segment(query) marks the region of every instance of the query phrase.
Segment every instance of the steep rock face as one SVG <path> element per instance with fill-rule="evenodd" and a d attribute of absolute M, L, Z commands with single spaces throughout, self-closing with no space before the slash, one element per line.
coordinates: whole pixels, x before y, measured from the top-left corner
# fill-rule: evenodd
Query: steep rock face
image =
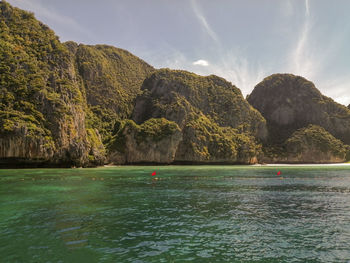
<path fill-rule="evenodd" d="M 211 121 L 203 114 L 197 115 L 194 114 L 189 117 L 188 121 L 182 131 L 183 133 L 183 138 L 176 153 L 175 162 L 182 163 L 240 163 L 251 164 L 257 162 L 257 157 L 260 152 L 260 145 L 257 144 L 254 137 L 247 134 L 239 134 L 236 129 L 229 127 L 224 128 Z"/>
<path fill-rule="evenodd" d="M 203 113 L 220 126 L 227 126 L 240 129 L 245 132 L 249 132 L 263 139 L 266 135 L 265 121 L 261 114 L 250 106 L 244 99 L 239 89 L 220 77 L 214 76 L 203 77 L 189 72 L 177 70 L 162 69 L 157 71 L 144 81 L 142 88 L 143 93 L 137 97 L 132 117 L 136 123 L 141 123 L 150 118 L 164 117 L 169 120 L 175 121 L 181 128 L 183 128 L 190 113 Z"/>
<path fill-rule="evenodd" d="M 91 126 L 99 130 L 104 141 L 107 142 L 111 134 L 115 121 L 130 118 L 134 105 L 134 101 L 137 95 L 140 91 L 143 80 L 155 69 L 142 60 L 125 50 L 105 45 L 101 45 L 91 46 L 82 44 L 78 45 L 73 42 L 67 42 L 66 45 L 75 57 L 77 70 L 83 83 L 84 91 L 89 109 L 87 118 Z"/>
<path fill-rule="evenodd" d="M 108 148 L 110 149 L 109 156 L 110 162 L 117 164 L 132 163 L 169 163 L 173 162 L 178 145 L 182 138 L 180 129 L 176 123 L 167 120 L 163 118 L 158 119 L 149 119 L 141 125 L 137 125 L 131 120 L 123 121 L 117 124 L 116 133 L 111 142 Z"/>
<path fill-rule="evenodd" d="M 85 115 L 84 110 L 86 106 L 74 69 L 74 60 L 66 48 L 49 28 L 34 18 L 33 14 L 11 7 L 7 2 L 0 2 L 0 22 L 1 26 L 0 49 L 0 133 L 1 139 L 0 158 L 4 163 L 8 159 L 24 158 L 48 162 L 52 165 L 74 165 L 78 166 L 87 165 L 91 159 L 99 163 L 104 158 L 100 156 L 89 156 L 92 146 L 87 135 L 85 127 Z M 10 149 L 5 149 L 6 145 L 10 146 Z M 16 149 L 23 145 L 24 149 Z"/>
<path fill-rule="evenodd" d="M 84 81 L 87 99 L 88 104 L 92 106 L 99 106 L 106 109 L 110 109 L 122 119 L 130 117 L 133 109 L 133 101 L 140 90 L 143 80 L 155 69 L 142 60 L 125 50 L 105 45 L 90 46 L 81 44 L 77 47 L 76 53 L 77 63 L 79 71 Z"/>
<path fill-rule="evenodd" d="M 51 162 L 50 161 L 54 155 L 54 151 L 55 147 L 54 143 L 50 138 L 46 137 L 40 136 L 40 134 L 35 134 L 35 131 L 29 129 L 25 126 L 20 126 L 13 129 L 8 135 L 4 134 L 0 137 L 0 167 L 4 166 L 7 167 L 15 167 L 19 162 L 28 166 L 35 165 L 33 166 Z"/>
<path fill-rule="evenodd" d="M 127 51 L 104 45 L 90 46 L 68 42 L 62 44 L 49 28 L 35 19 L 33 14 L 19 10 L 2 1 L 0 7 L 0 166 L 11 164 L 29 166 L 94 166 L 103 164 L 107 153 L 109 160 L 117 164 L 150 162 L 157 163 L 186 162 L 215 163 L 256 163 L 257 157 L 262 158 L 260 141 L 265 142 L 264 149 L 266 162 L 339 162 L 350 157 L 350 147 L 340 143 L 334 137 L 350 144 L 350 110 L 321 94 L 312 83 L 300 77 L 286 74 L 274 74 L 258 84 L 248 99 L 255 109 L 244 100 L 239 89 L 223 79 L 216 76 L 203 77 L 184 71 L 164 69 L 157 70 Z M 326 131 L 319 127 L 307 127 L 310 123 L 322 126 Z M 266 141 L 268 126 L 269 136 Z M 267 122 L 259 111 L 267 118 Z M 137 122 L 127 119 L 131 117 Z"/>
<path fill-rule="evenodd" d="M 255 137 L 262 138 L 266 137 L 266 126 L 264 118 L 244 100 L 239 89 L 223 79 L 216 76 L 202 77 L 185 71 L 162 69 L 155 72 L 143 82 L 142 93 L 136 99 L 134 111 L 132 116 L 136 123 L 142 123 L 151 118 L 163 117 L 178 124 L 182 131 L 183 140 L 179 144 L 174 161 L 180 163 L 254 163 L 260 152 L 260 147 Z"/>
<path fill-rule="evenodd" d="M 102 139 L 98 130 L 96 129 L 91 128 L 87 128 L 87 136 L 89 149 L 88 156 L 89 161 L 87 165 L 85 166 L 98 166 L 104 164 L 106 161 L 106 150 L 104 144 L 102 143 Z"/>
<path fill-rule="evenodd" d="M 291 137 L 286 140 L 284 151 L 280 152 L 278 156 L 266 155 L 264 161 L 267 162 L 306 163 L 337 163 L 346 161 L 347 157 L 348 147 L 344 145 L 341 141 L 337 139 L 321 127 L 314 125 L 310 125 L 306 127 L 298 130 L 293 133 Z"/>
<path fill-rule="evenodd" d="M 261 112 L 267 122 L 270 142 L 275 143 L 280 143 L 287 139 L 293 132 L 300 128 L 305 127 L 310 124 L 313 124 L 321 126 L 337 138 L 348 144 L 350 143 L 350 110 L 329 98 L 322 95 L 315 87 L 313 83 L 301 77 L 290 74 L 275 74 L 266 78 L 254 88 L 253 92 L 248 96 L 248 102 L 254 107 Z"/>

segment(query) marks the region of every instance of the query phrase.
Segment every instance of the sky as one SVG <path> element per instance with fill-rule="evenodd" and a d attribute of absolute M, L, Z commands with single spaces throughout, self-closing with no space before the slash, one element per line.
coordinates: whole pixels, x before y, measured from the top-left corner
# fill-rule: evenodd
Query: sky
<path fill-rule="evenodd" d="M 322 93 L 345 105 L 350 104 L 350 21 L 349 17 L 350 1 L 345 0 L 163 0 L 44 0 L 7 0 L 11 5 L 34 12 L 35 16 L 55 31 L 62 41 L 72 40 L 79 43 L 90 44 L 107 44 L 128 50 L 156 68 L 164 67 L 187 70 L 202 75 L 214 74 L 224 78 L 239 88 L 245 96 L 253 90 L 254 86 L 268 76 L 275 73 L 290 73 L 302 76 L 313 82 Z"/>

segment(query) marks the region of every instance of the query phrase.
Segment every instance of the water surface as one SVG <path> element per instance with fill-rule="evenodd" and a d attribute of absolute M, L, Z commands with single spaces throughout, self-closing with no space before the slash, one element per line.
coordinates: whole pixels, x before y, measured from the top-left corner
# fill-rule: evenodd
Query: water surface
<path fill-rule="evenodd" d="M 0 170 L 0 262 L 230 262 L 350 262 L 350 166 L 269 167 L 239 166 L 186 166 L 142 167 L 138 166 L 89 169 L 58 169 Z M 282 170 L 282 176 L 276 176 L 278 170 Z M 150 175 L 156 169 L 157 176 Z"/>

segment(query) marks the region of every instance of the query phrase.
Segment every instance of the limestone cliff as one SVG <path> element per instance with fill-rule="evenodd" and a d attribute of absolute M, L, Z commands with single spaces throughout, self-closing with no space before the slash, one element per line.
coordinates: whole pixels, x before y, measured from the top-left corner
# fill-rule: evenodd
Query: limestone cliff
<path fill-rule="evenodd" d="M 238 130 L 228 127 L 219 127 L 216 123 L 211 121 L 203 114 L 191 114 L 182 131 L 183 135 L 183 139 L 179 145 L 174 162 L 181 163 L 235 163 L 252 164 L 257 162 L 257 156 L 260 155 L 261 145 L 257 144 L 255 138 L 249 134 L 239 133 Z"/>
<path fill-rule="evenodd" d="M 286 140 L 283 150 L 275 151 L 274 155 L 272 151 L 265 155 L 262 161 L 269 163 L 279 162 L 290 163 L 337 163 L 346 161 L 347 157 L 348 146 L 345 146 L 341 141 L 337 139 L 321 127 L 314 125 L 310 125 L 298 130 L 293 133 L 291 137 Z"/>
<path fill-rule="evenodd" d="M 269 132 L 269 138 L 272 143 L 280 143 L 287 139 L 293 132 L 310 124 L 314 124 L 322 127 L 335 137 L 341 140 L 346 144 L 350 144 L 350 110 L 344 106 L 335 102 L 330 98 L 323 96 L 313 83 L 301 77 L 290 74 L 275 74 L 266 78 L 256 86 L 248 98 L 248 102 L 254 107 L 259 110 L 266 120 Z"/>
<path fill-rule="evenodd" d="M 207 77 L 203 77 L 189 72 L 178 70 L 162 69 L 155 72 L 144 81 L 141 89 L 143 93 L 137 97 L 132 117 L 136 123 L 141 123 L 150 118 L 164 117 L 169 120 L 175 121 L 181 128 L 183 128 L 190 113 L 202 113 L 207 116 L 219 126 L 237 128 L 261 138 L 266 137 L 266 124 L 264 119 L 258 111 L 251 107 L 243 97 L 240 90 L 224 79 L 213 75 Z"/>
<path fill-rule="evenodd" d="M 350 147 L 342 143 L 350 144 L 350 109 L 337 103 L 321 94 L 312 83 L 301 77 L 288 74 L 275 74 L 260 82 L 246 101 L 238 88 L 222 78 L 213 75 L 204 77 L 186 71 L 165 69 L 156 70 L 145 62 L 127 51 L 106 45 L 89 46 L 72 42 L 61 43 L 53 31 L 36 19 L 33 14 L 13 7 L 2 0 L 0 9 L 0 166 L 85 166 L 95 166 L 103 164 L 107 161 L 119 164 L 132 163 L 252 163 L 263 160 L 274 162 L 284 160 L 288 162 L 336 162 L 350 158 Z"/>
<path fill-rule="evenodd" d="M 0 2 L 0 82 L 0 163 L 12 162 L 31 164 L 35 166 L 91 166 L 103 164 L 106 158 L 105 146 L 111 138 L 113 126 L 116 121 L 130 117 L 135 98 L 140 91 L 141 85 L 145 77 L 155 69 L 127 51 L 104 45 L 90 46 L 69 42 L 62 44 L 52 30 L 36 19 L 33 14 L 13 7 L 5 2 Z"/>
<path fill-rule="evenodd" d="M 257 138 L 264 138 L 266 134 L 266 126 L 264 118 L 244 100 L 240 90 L 225 80 L 216 76 L 203 77 L 189 72 L 177 70 L 162 69 L 155 72 L 143 82 L 142 89 L 143 93 L 136 98 L 135 107 L 132 116 L 136 123 L 141 123 L 151 118 L 163 117 L 177 123 L 182 131 L 183 140 L 179 144 L 174 161 L 182 163 L 186 162 L 195 163 L 199 162 L 220 163 L 250 163 L 255 161 L 260 148 Z"/>
<path fill-rule="evenodd" d="M 115 131 L 116 132 L 109 145 L 109 161 L 116 164 L 149 163 L 163 163 L 168 164 L 173 162 L 178 145 L 182 138 L 182 135 L 180 129 L 176 123 L 167 120 L 163 118 L 157 119 L 152 118 L 148 120 L 141 125 L 137 125 L 131 120 L 124 121 L 117 123 Z"/>
<path fill-rule="evenodd" d="M 45 137 L 40 134 L 35 134 L 34 130 L 28 130 L 28 127 L 26 125 L 20 126 L 19 124 L 16 128 L 11 127 L 11 133 L 7 134 L 2 133 L 0 139 L 0 167 L 4 166 L 7 167 L 14 167 L 18 166 L 19 161 L 23 166 L 29 166 L 38 164 L 49 163 L 54 156 L 55 145 L 51 138 Z"/>
<path fill-rule="evenodd" d="M 104 157 L 100 155 L 93 155 L 89 157 L 90 150 L 95 146 L 90 143 L 85 127 L 85 103 L 74 68 L 74 61 L 65 46 L 60 43 L 57 37 L 47 26 L 36 20 L 32 14 L 12 7 L 7 2 L 0 2 L 0 22 L 1 26 L 0 49 L 0 80 L 1 84 L 0 101 L 0 158 L 2 163 L 6 163 L 6 160 L 26 159 L 36 161 L 37 165 L 51 165 L 78 166 L 87 165 L 92 158 L 95 163 L 101 163 Z"/>
<path fill-rule="evenodd" d="M 144 79 L 155 69 L 142 60 L 125 50 L 105 45 L 100 45 L 92 46 L 68 42 L 64 44 L 69 47 L 69 49 L 75 58 L 76 64 L 76 69 L 81 77 L 83 92 L 85 94 L 88 107 L 87 119 L 91 127 L 98 129 L 105 143 L 107 143 L 110 138 L 114 123 L 118 120 L 126 119 L 130 118 L 134 105 L 134 101 L 139 92 Z"/>

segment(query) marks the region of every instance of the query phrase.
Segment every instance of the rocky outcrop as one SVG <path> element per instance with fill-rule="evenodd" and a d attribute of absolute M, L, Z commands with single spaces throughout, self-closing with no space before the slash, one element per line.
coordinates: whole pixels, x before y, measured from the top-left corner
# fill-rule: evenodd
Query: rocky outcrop
<path fill-rule="evenodd" d="M 23 159 L 27 162 L 35 161 L 39 166 L 40 161 L 46 164 L 54 166 L 85 166 L 92 162 L 100 164 L 104 162 L 102 157 L 89 154 L 94 146 L 89 141 L 85 125 L 86 121 L 85 116 L 86 103 L 81 90 L 81 83 L 75 69 L 75 60 L 70 54 L 65 46 L 60 43 L 54 32 L 34 18 L 33 14 L 11 7 L 7 2 L 0 2 L 1 41 L 0 58 L 2 63 L 0 78 L 2 84 L 0 88 L 0 133 L 1 141 L 0 156 L 1 162 L 5 163 L 10 160 Z"/>
<path fill-rule="evenodd" d="M 32 14 L 13 7 L 2 0 L 0 9 L 0 166 L 92 166 L 104 164 L 106 160 L 117 164 L 136 163 L 254 163 L 258 160 L 297 162 L 336 162 L 350 158 L 350 148 L 337 140 L 350 144 L 350 110 L 321 94 L 312 83 L 303 78 L 288 74 L 275 74 L 260 82 L 246 101 L 238 88 L 222 78 L 213 75 L 204 77 L 186 71 L 165 69 L 156 70 L 145 62 L 127 51 L 106 45 L 91 46 L 69 42 L 62 44 L 52 30 L 37 20 Z M 311 124 L 321 126 L 304 128 Z"/>
<path fill-rule="evenodd" d="M 55 146 L 53 141 L 49 138 L 43 136 L 30 130 L 24 125 L 16 127 L 12 132 L 6 135 L 4 133 L 0 138 L 0 167 L 9 167 L 32 166 L 38 166 L 50 163 L 54 155 Z"/>
<path fill-rule="evenodd" d="M 85 166 L 98 166 L 103 164 L 107 161 L 106 156 L 106 150 L 104 144 L 102 143 L 102 139 L 97 129 L 88 128 L 87 131 L 87 136 L 89 149 L 88 154 L 89 161 L 87 165 Z"/>
<path fill-rule="evenodd" d="M 240 90 L 222 78 L 213 75 L 206 77 L 199 76 L 189 72 L 177 70 L 161 69 L 154 73 L 144 81 L 141 89 L 143 93 L 137 97 L 132 117 L 136 123 L 141 123 L 150 118 L 154 118 L 163 117 L 169 120 L 175 121 L 181 128 L 183 128 L 190 113 L 202 113 L 207 116 L 220 126 L 228 126 L 234 128 L 239 128 L 256 136 L 262 138 L 266 136 L 266 126 L 265 121 L 259 112 L 252 108 L 243 97 Z"/>
<path fill-rule="evenodd" d="M 86 94 L 87 102 L 90 106 L 98 106 L 102 108 L 110 110 L 116 114 L 119 119 L 129 118 L 133 109 L 133 102 L 140 90 L 143 80 L 155 69 L 142 60 L 125 50 L 106 45 L 101 45 L 91 46 L 79 44 L 75 52 L 77 64 L 80 74 L 83 80 Z"/>
<path fill-rule="evenodd" d="M 144 81 L 141 89 L 143 93 L 136 98 L 135 107 L 132 116 L 136 123 L 142 123 L 151 118 L 163 117 L 177 123 L 182 130 L 183 138 L 176 153 L 175 162 L 185 162 L 236 163 L 250 163 L 255 161 L 258 154 L 259 144 L 255 137 L 262 139 L 266 137 L 266 122 L 259 112 L 252 108 L 243 97 L 239 89 L 223 79 L 216 76 L 203 77 L 185 71 L 162 69 L 157 71 Z"/>
<path fill-rule="evenodd" d="M 321 127 L 314 125 L 309 125 L 309 126 L 298 130 L 293 133 L 291 137 L 287 139 L 284 145 L 283 151 L 275 152 L 279 155 L 266 154 L 262 160 L 262 161 L 270 163 L 280 162 L 289 163 L 338 163 L 346 161 L 348 148 L 341 141 L 337 139 Z"/>
<path fill-rule="evenodd" d="M 176 153 L 175 162 L 178 163 L 215 163 L 230 164 L 237 163 L 252 164 L 257 162 L 257 156 L 260 154 L 261 146 L 257 144 L 255 138 L 246 134 L 239 133 L 234 129 L 230 127 L 221 127 L 208 119 L 205 115 L 201 114 L 197 115 L 194 114 L 189 117 L 188 121 L 182 131 L 183 135 L 183 139 L 180 143 Z"/>
<path fill-rule="evenodd" d="M 118 164 L 147 163 L 162 163 L 168 164 L 173 162 L 178 145 L 182 138 L 182 135 L 180 129 L 176 123 L 167 120 L 163 118 L 158 119 L 151 119 L 145 122 L 141 125 L 137 125 L 133 121 L 129 120 L 118 123 L 117 131 L 108 148 L 110 149 L 109 156 L 110 163 Z"/>
<path fill-rule="evenodd" d="M 136 56 L 125 50 L 105 45 L 100 45 L 92 46 L 67 42 L 65 44 L 75 58 L 76 64 L 76 68 L 82 81 L 83 92 L 86 96 L 86 100 L 89 112 L 87 115 L 88 122 L 93 122 L 93 128 L 97 128 L 100 132 L 102 138 L 105 142 L 110 138 L 114 123 L 118 120 L 130 118 L 134 105 L 134 101 L 139 91 L 144 80 L 150 73 L 154 71 L 154 68 Z"/>
<path fill-rule="evenodd" d="M 313 83 L 301 77 L 290 74 L 275 74 L 266 78 L 254 88 L 253 92 L 248 96 L 248 102 L 262 114 L 266 120 L 268 126 L 270 143 L 280 143 L 287 139 L 293 132 L 310 124 L 314 124 L 322 127 L 335 137 L 341 140 L 346 144 L 350 144 L 350 110 L 327 97 L 322 95 L 316 88 Z"/>

